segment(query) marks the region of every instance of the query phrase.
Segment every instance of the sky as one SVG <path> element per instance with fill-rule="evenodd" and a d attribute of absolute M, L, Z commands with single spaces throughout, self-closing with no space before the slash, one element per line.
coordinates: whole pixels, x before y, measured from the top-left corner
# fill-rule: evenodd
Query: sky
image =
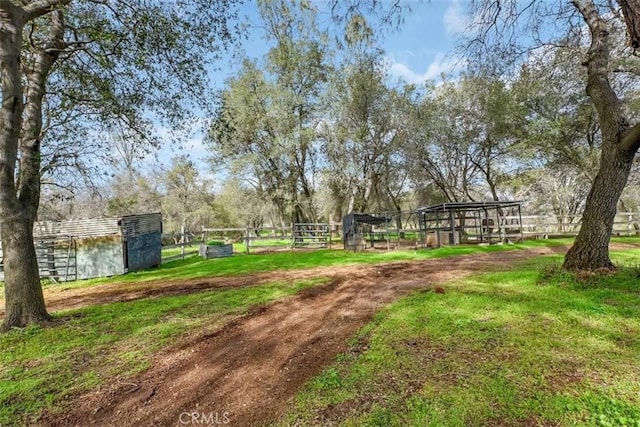
<path fill-rule="evenodd" d="M 411 11 L 405 14 L 404 21 L 396 31 L 386 33 L 380 44 L 385 51 L 391 77 L 401 79 L 409 83 L 419 84 L 429 80 L 437 80 L 443 72 L 451 71 L 455 66 L 460 64 L 460 60 L 454 56 L 456 40 L 464 31 L 466 23 L 464 10 L 467 4 L 466 0 L 409 0 Z M 208 154 L 202 142 L 203 134 L 191 134 L 181 148 L 167 143 L 158 154 L 159 160 L 167 166 L 172 156 L 182 154 L 187 154 L 198 163 L 202 165 L 203 172 L 210 167 L 204 162 Z M 238 63 L 229 56 L 217 64 L 219 68 L 212 75 L 212 84 L 219 89 L 224 88 L 224 82 L 238 71 Z M 259 32 L 250 32 L 242 43 L 242 49 L 249 57 L 256 58 L 265 54 L 268 48 Z M 240 14 L 245 22 L 258 23 L 257 6 L 253 0 L 249 0 L 242 8 Z M 160 130 L 161 134 L 169 138 L 169 132 Z M 315 0 L 321 10 L 323 0 Z M 212 177 L 208 170 L 206 176 Z"/>
<path fill-rule="evenodd" d="M 465 2 L 457 0 L 433 0 L 429 2 L 413 2 L 411 11 L 398 31 L 387 36 L 383 44 L 390 62 L 390 73 L 394 76 L 404 79 L 407 83 L 422 83 L 427 80 L 438 79 L 441 73 L 451 71 L 454 66 L 460 62 L 454 55 L 456 40 L 465 30 L 466 18 L 464 12 Z"/>

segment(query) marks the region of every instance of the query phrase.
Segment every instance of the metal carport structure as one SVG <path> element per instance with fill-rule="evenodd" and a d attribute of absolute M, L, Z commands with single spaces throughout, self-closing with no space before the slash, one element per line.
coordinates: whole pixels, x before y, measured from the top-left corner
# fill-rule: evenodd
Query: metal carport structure
<path fill-rule="evenodd" d="M 373 215 L 365 213 L 349 213 L 343 217 L 343 242 L 345 250 L 351 250 L 355 251 L 365 249 L 367 245 L 367 235 L 371 246 L 374 247 L 375 239 L 375 235 L 380 233 L 374 232 L 373 227 L 384 225 L 386 230 L 384 234 L 387 248 L 389 250 L 389 238 L 388 225 L 392 218 L 387 215 Z"/>
<path fill-rule="evenodd" d="M 521 240 L 523 239 L 521 207 L 523 201 L 485 201 L 481 202 L 459 202 L 443 203 L 417 209 L 420 220 L 420 228 L 423 235 L 423 245 L 440 247 L 444 244 L 477 243 L 491 243 L 505 240 L 516 237 Z M 429 240 L 435 240 L 435 244 L 430 244 Z M 506 211 L 513 215 L 505 215 Z M 429 235 L 434 237 L 429 239 Z"/>

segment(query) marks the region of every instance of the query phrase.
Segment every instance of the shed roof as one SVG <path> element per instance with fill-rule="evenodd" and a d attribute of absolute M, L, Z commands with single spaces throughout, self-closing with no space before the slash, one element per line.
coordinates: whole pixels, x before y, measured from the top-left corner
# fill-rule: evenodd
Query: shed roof
<path fill-rule="evenodd" d="M 416 210 L 421 213 L 443 212 L 460 211 L 481 210 L 488 209 L 507 208 L 505 207 L 520 206 L 524 201 L 485 201 L 481 202 L 459 202 L 445 203 L 419 208 Z"/>
<path fill-rule="evenodd" d="M 351 213 L 346 215 L 344 219 L 351 217 L 353 218 L 353 223 L 364 223 L 374 225 L 384 224 L 391 221 L 390 217 L 386 215 L 373 215 L 365 213 Z"/>

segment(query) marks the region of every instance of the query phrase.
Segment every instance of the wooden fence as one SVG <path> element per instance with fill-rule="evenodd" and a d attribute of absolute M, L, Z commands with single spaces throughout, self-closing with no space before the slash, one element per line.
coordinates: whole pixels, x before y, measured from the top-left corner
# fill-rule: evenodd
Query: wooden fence
<path fill-rule="evenodd" d="M 253 227 L 235 228 L 204 228 L 196 233 L 183 233 L 180 243 L 162 246 L 162 263 L 197 255 L 200 243 L 215 240 L 233 244 L 235 252 L 254 253 L 299 249 L 342 248 L 342 223 L 316 223 L 314 224 L 293 224 L 289 226 L 257 228 Z M 581 226 L 580 217 L 567 217 L 561 218 L 548 215 L 523 215 L 521 225 L 517 216 L 505 216 L 500 219 L 500 227 L 513 231 L 521 229 L 525 238 L 541 238 L 569 236 L 576 236 Z M 388 228 L 373 228 L 371 233 L 374 237 L 372 246 L 389 249 L 404 246 L 420 246 L 424 238 L 415 223 L 407 222 L 403 228 L 397 228 L 395 222 L 391 222 Z M 624 236 L 640 235 L 640 213 L 636 212 L 616 214 L 612 234 Z M 496 231 L 499 224 L 495 224 Z"/>
<path fill-rule="evenodd" d="M 196 255 L 199 253 L 199 248 L 200 240 L 197 239 L 195 234 L 188 232 L 182 227 L 178 243 L 165 245 L 163 240 L 161 251 L 161 263 L 163 263 Z"/>
<path fill-rule="evenodd" d="M 577 235 L 581 227 L 581 216 L 566 216 L 562 217 L 534 215 L 522 215 L 522 232 L 525 236 L 541 238 L 559 236 L 573 236 Z M 612 233 L 613 235 L 628 236 L 640 235 L 640 213 L 628 212 L 630 213 L 619 213 L 615 216 Z M 513 216 L 505 216 L 502 220 L 506 226 L 512 227 L 515 222 L 516 225 L 519 217 Z"/>
<path fill-rule="evenodd" d="M 215 240 L 242 244 L 244 253 L 273 251 L 304 248 L 311 249 L 332 248 L 332 240 L 341 238 L 338 227 L 342 224 L 314 223 L 301 223 L 288 226 L 255 228 L 256 227 L 236 228 L 202 228 L 202 241 Z"/>

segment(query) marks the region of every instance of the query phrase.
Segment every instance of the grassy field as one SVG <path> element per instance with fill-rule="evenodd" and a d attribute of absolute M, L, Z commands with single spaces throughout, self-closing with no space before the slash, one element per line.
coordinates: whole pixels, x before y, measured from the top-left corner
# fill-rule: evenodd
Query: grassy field
<path fill-rule="evenodd" d="M 66 397 L 89 390 L 107 381 L 116 381 L 147 368 L 153 354 L 190 331 L 197 330 L 202 333 L 218 329 L 232 318 L 247 311 L 255 305 L 268 303 L 306 288 L 326 283 L 328 279 L 318 278 L 295 283 L 279 282 L 238 289 L 210 291 L 188 295 L 148 299 L 90 307 L 56 314 L 59 325 L 45 328 L 35 326 L 0 335 L 0 425 L 28 425 L 46 408 L 54 408 Z"/>
<path fill-rule="evenodd" d="M 233 276 L 284 270 L 291 270 L 307 268 L 362 264 L 371 264 L 396 261 L 411 261 L 457 255 L 514 250 L 546 246 L 560 246 L 569 244 L 572 239 L 558 239 L 556 240 L 533 240 L 520 244 L 481 246 L 473 245 L 448 247 L 433 249 L 352 252 L 340 250 L 325 250 L 290 252 L 290 251 L 265 254 L 235 254 L 231 257 L 205 260 L 199 257 L 193 257 L 183 260 L 171 261 L 157 268 L 106 279 L 95 279 L 63 284 L 64 288 L 94 286 L 106 283 L 131 282 L 171 279 L 189 279 L 203 277 Z M 624 241 L 640 244 L 640 238 L 631 238 Z"/>
<path fill-rule="evenodd" d="M 341 355 L 298 395 L 296 407 L 281 425 L 338 423 L 347 426 L 485 426 L 489 425 L 640 426 L 640 274 L 637 251 L 616 251 L 613 259 L 631 264 L 615 275 L 584 275 L 577 277 L 560 271 L 561 257 L 548 257 L 529 262 L 509 272 L 485 274 L 446 285 L 442 294 L 434 292 L 418 293 L 403 299 L 384 310 L 352 340 L 349 351 Z"/>
<path fill-rule="evenodd" d="M 487 425 L 498 419 L 516 423 L 528 419 L 566 424 L 639 425 L 640 367 L 640 289 L 637 251 L 615 251 L 615 260 L 631 266 L 613 277 L 574 277 L 558 272 L 559 258 L 542 258 L 510 272 L 489 274 L 446 285 L 446 294 L 418 293 L 390 306 L 354 338 L 351 351 L 343 355 L 299 395 L 296 411 L 288 415 L 287 421 L 310 421 L 332 416 L 348 425 L 422 425 L 426 419 L 436 425 Z M 90 307 L 56 314 L 57 327 L 31 327 L 0 335 L 0 425 L 29 424 L 46 408 L 56 410 L 64 399 L 95 388 L 109 381 L 126 381 L 126 377 L 147 368 L 154 354 L 195 330 L 203 333 L 214 330 L 251 308 L 329 281 L 325 277 L 294 283 L 278 282 L 238 289 L 208 291 L 191 295 L 169 296 Z M 569 243 L 569 240 L 527 242 L 523 245 L 455 247 L 432 250 L 355 253 L 325 251 L 236 256 L 224 259 L 175 261 L 156 269 L 115 278 L 51 286 L 99 286 L 104 283 L 233 275 L 311 267 L 423 259 L 478 252 L 510 250 Z M 640 245 L 638 238 L 621 241 Z"/>

